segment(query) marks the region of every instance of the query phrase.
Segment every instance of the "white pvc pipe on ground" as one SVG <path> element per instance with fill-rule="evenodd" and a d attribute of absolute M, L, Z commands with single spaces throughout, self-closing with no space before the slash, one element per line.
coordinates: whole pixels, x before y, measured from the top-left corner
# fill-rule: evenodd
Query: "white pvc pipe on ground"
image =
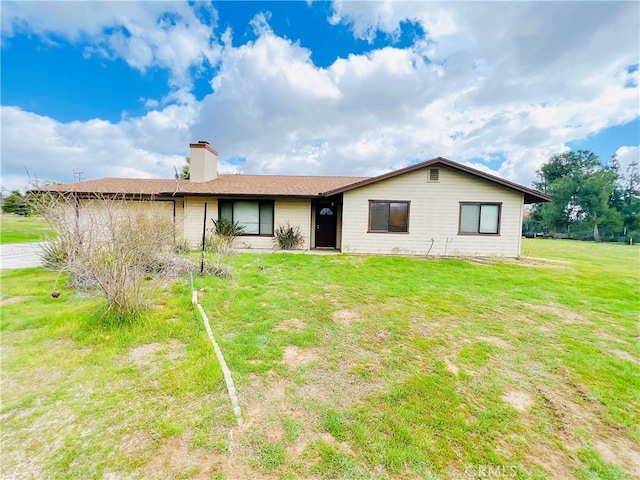
<path fill-rule="evenodd" d="M 234 415 L 235 415 L 239 426 L 243 424 L 241 409 L 238 401 L 236 389 L 232 377 L 221 350 L 214 337 L 209 320 L 202 306 L 197 301 L 197 292 L 193 289 L 192 296 L 192 303 L 196 305 L 201 315 L 206 329 L 215 351 L 218 360 L 221 366 L 230 399 L 233 407 Z"/>

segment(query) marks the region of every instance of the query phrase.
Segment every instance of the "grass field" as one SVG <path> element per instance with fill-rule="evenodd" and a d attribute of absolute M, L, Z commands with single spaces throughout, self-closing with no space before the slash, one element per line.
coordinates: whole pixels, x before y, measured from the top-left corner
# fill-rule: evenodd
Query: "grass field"
<path fill-rule="evenodd" d="M 27 217 L 10 214 L 2 214 L 0 217 L 0 244 L 13 243 L 19 243 L 43 241 L 52 238 L 54 235 L 45 221 L 42 217 L 32 216 Z"/>
<path fill-rule="evenodd" d="M 196 287 L 235 380 L 246 423 L 237 428 L 222 376 L 204 330 L 192 307 L 186 279 L 160 291 L 147 316 L 136 324 L 113 328 L 100 319 L 100 300 L 65 289 L 56 301 L 49 296 L 57 274 L 39 269 L 2 271 L 2 476 L 26 478 L 529 478 L 631 479 L 640 473 L 640 389 L 638 331 L 640 304 L 640 249 L 623 245 L 528 239 L 523 245 L 524 261 L 512 262 L 337 255 L 243 254 L 230 258 L 232 279 L 196 278 Z"/>

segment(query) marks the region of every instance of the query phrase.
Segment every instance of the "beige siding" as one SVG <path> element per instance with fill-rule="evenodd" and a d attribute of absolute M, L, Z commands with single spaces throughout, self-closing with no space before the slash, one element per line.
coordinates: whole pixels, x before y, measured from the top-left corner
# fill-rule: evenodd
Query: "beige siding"
<path fill-rule="evenodd" d="M 311 228 L 311 200 L 307 199 L 279 199 L 275 201 L 274 228 L 288 223 L 293 227 L 298 226 L 304 238 L 304 243 L 301 249 L 308 250 L 310 247 Z"/>
<path fill-rule="evenodd" d="M 316 210 L 315 206 L 311 206 L 310 235 L 310 246 L 311 248 L 315 248 L 316 217 Z"/>
<path fill-rule="evenodd" d="M 474 255 L 483 256 L 496 255 L 510 257 L 519 256 L 523 198 L 522 194 L 494 184 L 451 169 L 440 167 L 439 182 L 428 182 L 428 169 L 423 169 L 398 176 L 351 191 L 345 192 L 343 205 L 342 252 L 365 253 L 431 255 Z M 460 202 L 501 202 L 500 236 L 468 235 L 458 235 L 458 227 Z M 409 233 L 368 233 L 369 200 L 385 200 L 410 201 Z"/>
<path fill-rule="evenodd" d="M 207 220 L 206 228 L 210 230 L 213 226 L 212 219 L 218 219 L 218 203 L 216 198 L 210 197 L 186 197 L 184 212 L 184 235 L 194 247 L 201 244 L 204 214 L 204 204 L 207 204 Z M 304 249 L 308 249 L 310 232 L 310 199 L 277 199 L 274 203 L 274 229 L 279 225 L 284 225 L 288 222 L 293 226 L 299 226 L 304 238 Z M 273 236 L 239 236 L 235 242 L 235 248 L 258 249 L 273 249 Z"/>
<path fill-rule="evenodd" d="M 152 222 L 164 222 L 173 223 L 173 216 L 174 210 L 173 201 L 154 201 L 108 200 L 78 200 L 77 206 L 71 198 L 69 202 L 60 202 L 57 217 L 60 224 L 70 231 L 77 232 L 87 238 L 103 238 L 126 218 L 136 221 L 134 216 L 143 213 L 154 220 Z"/>
<path fill-rule="evenodd" d="M 217 199 L 212 197 L 185 197 L 184 200 L 183 222 L 184 226 L 184 237 L 188 240 L 192 247 L 200 247 L 202 243 L 203 228 L 207 229 L 206 233 L 210 233 L 210 230 L 213 226 L 212 219 L 217 219 L 218 215 L 218 208 Z M 206 228 L 205 225 L 205 202 L 207 206 L 206 221 Z"/>

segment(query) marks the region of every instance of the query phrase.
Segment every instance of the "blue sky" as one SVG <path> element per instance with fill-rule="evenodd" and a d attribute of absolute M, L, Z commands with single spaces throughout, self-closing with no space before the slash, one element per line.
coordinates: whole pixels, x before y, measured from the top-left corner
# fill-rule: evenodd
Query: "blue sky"
<path fill-rule="evenodd" d="M 79 170 L 84 178 L 117 177 L 169 177 L 184 164 L 189 142 L 206 139 L 220 152 L 220 171 L 270 174 L 373 175 L 441 155 L 529 186 L 537 170 L 550 155 L 572 148 L 592 149 L 606 162 L 615 152 L 624 166 L 640 156 L 639 30 L 640 14 L 638 2 L 445 3 L 413 2 L 222 2 L 190 4 L 177 2 L 2 2 L 1 18 L 2 188 L 8 190 L 27 186 L 27 171 L 40 179 L 70 182 Z"/>

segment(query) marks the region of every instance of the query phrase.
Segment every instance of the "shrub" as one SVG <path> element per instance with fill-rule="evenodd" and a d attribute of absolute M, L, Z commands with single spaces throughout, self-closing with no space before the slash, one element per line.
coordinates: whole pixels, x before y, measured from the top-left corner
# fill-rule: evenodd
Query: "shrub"
<path fill-rule="evenodd" d="M 205 250 L 210 251 L 224 255 L 228 255 L 230 256 L 235 255 L 238 253 L 232 248 L 233 244 L 233 239 L 236 237 L 230 238 L 215 234 L 210 234 L 205 237 Z"/>
<path fill-rule="evenodd" d="M 184 237 L 180 239 L 175 241 L 173 249 L 174 253 L 179 254 L 190 252 L 191 248 L 189 241 L 185 238 Z"/>
<path fill-rule="evenodd" d="M 44 266 L 50 268 L 62 268 L 67 264 L 69 255 L 68 256 L 69 247 L 67 243 L 59 239 L 57 239 L 45 243 L 41 245 L 40 257 L 42 260 Z"/>
<path fill-rule="evenodd" d="M 187 273 L 196 269 L 197 267 L 196 263 L 193 260 L 168 252 L 156 254 L 153 264 L 147 266 L 147 273 L 157 274 L 166 277 L 176 277 Z"/>
<path fill-rule="evenodd" d="M 205 238 L 205 249 L 224 254 L 232 254 L 234 241 L 236 237 L 244 233 L 244 228 L 237 222 L 232 222 L 223 217 L 217 220 L 212 219 L 214 226 L 212 229 L 213 235 L 210 235 Z"/>
<path fill-rule="evenodd" d="M 287 225 L 280 225 L 275 229 L 273 242 L 275 247 L 280 250 L 292 250 L 301 247 L 304 243 L 304 238 L 300 230 L 299 226 L 292 227 L 287 221 Z"/>
<path fill-rule="evenodd" d="M 225 278 L 229 278 L 231 275 L 230 269 L 228 265 L 224 263 L 222 255 L 216 253 L 212 259 L 208 258 L 204 259 L 203 271 L 200 273 L 203 275 L 212 275 L 218 277 Z"/>
<path fill-rule="evenodd" d="M 107 301 L 107 313 L 113 314 L 118 321 L 134 318 L 146 307 L 146 300 L 157 284 L 154 280 L 184 269 L 173 260 L 169 261 L 167 255 L 174 247 L 175 227 L 172 220 L 163 215 L 152 200 L 143 199 L 133 202 L 123 196 L 98 196 L 94 199 L 85 201 L 89 205 L 79 205 L 76 197 L 66 194 L 51 194 L 42 213 L 57 234 L 57 241 L 45 248 L 45 257 L 49 259 L 49 264 L 58 266 L 66 258 L 64 268 L 69 271 L 72 282 L 79 287 L 95 284 Z"/>
<path fill-rule="evenodd" d="M 214 226 L 213 231 L 216 235 L 227 238 L 234 238 L 243 234 L 245 229 L 237 222 L 233 222 L 223 217 L 217 220 L 212 219 Z"/>

